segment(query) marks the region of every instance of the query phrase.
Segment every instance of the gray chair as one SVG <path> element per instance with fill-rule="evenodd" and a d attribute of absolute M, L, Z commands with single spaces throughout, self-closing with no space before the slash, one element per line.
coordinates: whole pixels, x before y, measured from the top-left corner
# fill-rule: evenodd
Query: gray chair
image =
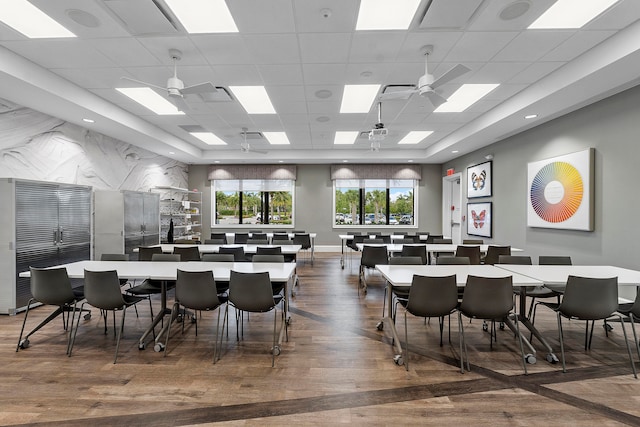
<path fill-rule="evenodd" d="M 383 239 L 381 238 L 365 238 L 362 243 L 367 244 L 383 244 L 385 243 Z"/>
<path fill-rule="evenodd" d="M 486 256 L 482 260 L 483 264 L 493 265 L 499 262 L 499 255 L 511 255 L 511 246 L 505 246 L 489 245 L 487 251 Z"/>
<path fill-rule="evenodd" d="M 347 242 L 347 246 L 353 250 L 355 251 L 359 251 L 359 249 L 357 245 L 359 243 L 364 243 L 364 240 L 368 238 L 368 235 L 358 234 L 354 234 L 352 239 L 351 240 Z"/>
<path fill-rule="evenodd" d="M 402 237 L 404 238 L 394 240 L 394 243 L 399 244 L 410 244 L 415 243 L 415 241 L 413 237 Z"/>
<path fill-rule="evenodd" d="M 634 338 L 635 347 L 639 357 L 640 357 L 640 347 L 638 341 L 635 325 L 636 319 L 640 319 L 640 295 L 637 295 L 633 303 L 627 303 L 619 304 L 617 311 L 624 316 L 629 317 Z"/>
<path fill-rule="evenodd" d="M 469 257 L 442 256 L 437 259 L 437 265 L 470 265 L 470 261 Z M 461 285 L 458 289 L 458 299 L 461 300 L 463 296 L 465 287 Z"/>
<path fill-rule="evenodd" d="M 425 245 L 403 245 L 400 255 L 402 257 L 406 257 L 419 256 L 422 260 L 422 264 L 427 264 L 428 260 L 428 256 Z"/>
<path fill-rule="evenodd" d="M 398 256 L 394 257 L 389 257 L 389 265 L 424 265 L 422 257 L 418 256 Z M 394 286 L 392 292 L 395 303 L 392 302 L 394 309 L 394 320 L 395 318 L 395 308 L 397 304 L 398 299 L 402 299 L 406 300 L 408 298 L 410 287 L 408 286 Z M 382 317 L 384 318 L 386 314 L 387 288 L 385 286 L 385 296 L 383 300 L 383 313 Z"/>
<path fill-rule="evenodd" d="M 257 254 L 253 256 L 253 263 L 285 263 L 285 256 L 281 254 Z M 286 282 L 272 282 L 272 290 L 274 295 L 280 295 L 286 286 Z"/>
<path fill-rule="evenodd" d="M 30 267 L 30 289 L 32 296 L 28 303 L 16 349 L 16 352 L 22 349 L 28 348 L 30 344 L 29 337 L 60 315 L 62 315 L 63 323 L 63 328 L 66 332 L 73 328 L 74 316 L 78 312 L 77 303 L 85 297 L 82 289 L 73 289 L 65 268 L 53 268 L 49 269 Z M 24 329 L 26 324 L 30 309 L 33 303 L 57 306 L 56 310 L 44 319 L 23 338 Z M 70 354 L 71 332 L 67 338 L 67 344 L 66 353 Z M 90 319 L 90 311 L 85 317 L 85 319 Z M 65 313 L 71 314 L 71 316 L 67 315 L 65 321 Z M 78 313 L 78 320 L 80 317 L 80 313 Z"/>
<path fill-rule="evenodd" d="M 543 256 L 539 256 L 539 260 L 538 265 L 572 265 L 572 260 L 570 256 Z"/>
<path fill-rule="evenodd" d="M 471 265 L 479 265 L 481 257 L 480 246 L 462 246 L 460 245 L 456 247 L 455 257 L 468 257 Z"/>
<path fill-rule="evenodd" d="M 112 253 L 102 253 L 101 256 L 100 260 L 103 261 L 129 261 L 130 259 L 130 255 L 128 254 Z"/>
<path fill-rule="evenodd" d="M 561 303 L 540 303 L 556 312 L 561 350 L 561 356 L 563 372 L 566 372 L 566 368 L 563 331 L 562 326 L 562 316 L 569 319 L 586 320 L 588 330 L 588 321 L 603 320 L 616 317 L 620 320 L 634 377 L 637 379 L 637 375 L 622 316 L 618 311 L 618 282 L 617 277 L 609 278 L 590 278 L 569 275 Z M 593 331 L 593 326 L 590 334 L 585 334 L 585 350 L 591 347 Z"/>
<path fill-rule="evenodd" d="M 407 312 L 418 317 L 438 317 L 439 321 L 440 335 L 440 346 L 442 346 L 442 340 L 444 317 L 449 315 L 455 311 L 458 305 L 456 275 L 441 277 L 433 277 L 414 275 L 412 279 L 412 283 L 406 303 L 401 303 L 405 308 L 404 314 L 405 332 L 405 342 L 404 361 L 407 372 L 409 368 L 409 346 L 408 333 Z"/>
<path fill-rule="evenodd" d="M 431 234 L 427 232 L 426 233 L 420 232 L 416 233 L 419 235 L 422 235 L 427 234 L 428 237 L 427 238 L 426 242 L 427 244 L 431 244 L 435 243 L 435 240 L 438 239 L 442 239 L 444 235 L 440 234 Z"/>
<path fill-rule="evenodd" d="M 138 250 L 138 261 L 151 261 L 154 254 L 161 254 L 163 249 L 159 246 L 153 246 L 151 247 L 139 247 Z"/>
<path fill-rule="evenodd" d="M 219 248 L 218 253 L 225 254 L 233 254 L 234 256 L 234 261 L 237 262 L 241 262 L 246 261 L 245 253 L 244 252 L 244 248 L 240 246 L 224 246 Z"/>
<path fill-rule="evenodd" d="M 218 245 L 227 244 L 227 241 L 225 237 L 225 239 L 217 238 L 214 238 L 210 239 L 205 239 L 204 244 L 209 245 Z"/>
<path fill-rule="evenodd" d="M 432 244 L 452 244 L 453 242 L 451 238 L 442 238 L 442 236 L 440 236 L 433 239 Z M 434 251 L 433 253 L 435 260 L 436 264 L 439 256 L 452 256 L 455 254 L 452 252 L 444 252 Z M 431 238 L 431 236 L 428 237 Z"/>
<path fill-rule="evenodd" d="M 234 254 L 228 253 L 204 253 L 201 257 L 201 261 L 204 262 L 234 262 Z"/>
<path fill-rule="evenodd" d="M 246 244 L 251 245 L 268 245 L 269 243 L 267 239 L 266 238 L 262 239 L 255 238 L 249 238 L 246 242 Z"/>
<path fill-rule="evenodd" d="M 288 233 L 282 232 L 274 232 L 272 239 L 272 242 L 281 241 L 285 240 L 286 241 L 290 240 Z M 282 243 L 276 243 L 279 244 L 284 244 Z"/>
<path fill-rule="evenodd" d="M 174 246 L 173 253 L 180 255 L 180 260 L 184 262 L 185 261 L 200 261 L 200 252 L 197 246 Z"/>
<path fill-rule="evenodd" d="M 311 247 L 312 247 L 311 242 L 310 235 L 307 233 L 301 232 L 303 233 L 295 233 L 293 239 L 293 244 L 296 245 L 301 245 L 301 250 L 308 254 L 309 254 Z M 311 256 L 311 261 L 313 265 L 313 259 Z"/>
<path fill-rule="evenodd" d="M 234 244 L 246 244 L 248 239 L 249 239 L 249 233 L 235 233 L 234 236 Z"/>
<path fill-rule="evenodd" d="M 212 232 L 210 235 L 210 239 L 222 240 L 222 244 L 227 244 L 228 242 L 226 233 L 222 232 Z"/>
<path fill-rule="evenodd" d="M 519 330 L 519 324 L 517 320 L 512 323 L 509 317 L 514 308 L 512 276 L 502 277 L 481 277 L 468 275 L 463 297 L 458 310 L 458 319 L 459 331 L 462 337 L 460 342 L 461 372 L 464 373 L 464 360 L 467 359 L 467 370 L 470 371 L 470 367 L 462 319 L 463 315 L 469 318 L 476 318 L 491 321 L 490 338 L 492 346 L 496 334 L 495 321 L 500 321 L 509 324 L 510 328 L 515 330 L 519 340 L 522 359 L 525 374 L 527 374 L 526 361 L 523 346 L 522 337 Z"/>
<path fill-rule="evenodd" d="M 364 245 L 362 252 L 361 261 L 359 269 L 358 295 L 361 287 L 362 287 L 365 294 L 367 291 L 367 284 L 365 274 L 365 269 L 375 269 L 375 264 L 388 264 L 388 255 L 386 246 L 374 246 Z"/>
<path fill-rule="evenodd" d="M 213 363 L 215 363 L 217 354 L 219 330 L 220 311 L 219 307 L 223 304 L 218 295 L 217 286 L 212 271 L 185 271 L 178 269 L 176 283 L 175 298 L 166 335 L 164 349 L 166 358 L 173 318 L 177 318 L 183 306 L 183 310 L 190 309 L 196 311 L 212 311 L 218 309 L 213 357 Z M 195 326 L 195 334 L 198 335 L 198 315 L 193 315 L 192 320 Z M 184 333 L 185 316 L 183 316 L 182 327 L 182 333 Z"/>
<path fill-rule="evenodd" d="M 108 311 L 113 311 L 113 325 L 116 336 L 116 347 L 114 359 L 114 365 L 117 361 L 119 346 L 125 323 L 126 311 L 127 308 L 145 299 L 146 298 L 123 294 L 121 291 L 119 279 L 116 271 L 89 271 L 85 270 L 84 274 L 85 288 L 85 301 L 82 305 L 88 304 L 101 310 L 103 314 L 104 326 L 104 333 L 107 334 L 107 321 Z M 122 311 L 120 327 L 116 330 L 115 311 Z M 75 330 L 69 351 L 70 356 L 74 345 L 79 325 L 78 323 Z"/>
<path fill-rule="evenodd" d="M 256 251 L 256 255 L 278 255 L 282 254 L 282 250 L 281 246 L 269 246 L 271 247 L 258 246 Z"/>
<path fill-rule="evenodd" d="M 282 297 L 274 297 L 268 272 L 250 273 L 237 272 L 232 270 L 230 274 L 229 303 L 226 307 L 225 316 L 229 306 L 230 305 L 240 312 L 265 312 L 274 311 L 273 342 L 273 346 L 271 351 L 272 357 L 272 368 L 275 363 L 275 355 L 280 354 L 280 349 L 276 342 L 277 336 L 277 320 L 278 314 L 277 305 L 282 299 Z M 281 320 L 284 324 L 284 315 Z"/>

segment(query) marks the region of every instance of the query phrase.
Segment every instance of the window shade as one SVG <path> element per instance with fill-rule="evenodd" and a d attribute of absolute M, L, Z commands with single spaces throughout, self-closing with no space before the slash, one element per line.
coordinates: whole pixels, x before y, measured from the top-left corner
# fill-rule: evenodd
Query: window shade
<path fill-rule="evenodd" d="M 208 168 L 208 180 L 296 180 L 297 170 L 296 165 L 213 165 Z"/>
<path fill-rule="evenodd" d="M 421 168 L 417 165 L 375 165 L 358 164 L 354 165 L 331 165 L 331 180 L 343 179 L 347 180 L 360 179 L 385 179 L 408 180 L 421 180 Z"/>

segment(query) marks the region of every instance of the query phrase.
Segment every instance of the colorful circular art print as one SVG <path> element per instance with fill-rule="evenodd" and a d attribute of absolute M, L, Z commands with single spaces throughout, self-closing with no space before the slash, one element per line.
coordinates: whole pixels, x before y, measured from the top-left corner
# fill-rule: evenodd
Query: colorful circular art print
<path fill-rule="evenodd" d="M 532 182 L 530 192 L 531 205 L 538 216 L 547 222 L 556 223 L 565 221 L 573 216 L 577 211 L 581 204 L 583 197 L 583 180 L 578 170 L 573 166 L 566 162 L 554 162 L 543 167 L 536 175 Z"/>

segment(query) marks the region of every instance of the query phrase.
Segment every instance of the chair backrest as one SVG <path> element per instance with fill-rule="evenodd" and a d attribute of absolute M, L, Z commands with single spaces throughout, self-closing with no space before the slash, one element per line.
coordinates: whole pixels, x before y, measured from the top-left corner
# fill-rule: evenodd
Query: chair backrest
<path fill-rule="evenodd" d="M 268 240 L 266 238 L 262 239 L 258 238 L 259 239 L 249 238 L 251 239 L 247 239 L 246 244 L 253 245 L 266 245 L 268 244 Z"/>
<path fill-rule="evenodd" d="M 428 234 L 428 236 L 426 242 L 426 243 L 431 244 L 433 244 L 436 238 L 437 239 L 442 239 L 444 235 L 440 234 Z"/>
<path fill-rule="evenodd" d="M 263 312 L 270 311 L 275 305 L 272 288 L 268 272 L 248 273 L 233 271 L 230 272 L 229 293 L 229 302 L 240 310 L 254 312 Z"/>
<path fill-rule="evenodd" d="M 161 254 L 163 249 L 159 246 L 154 246 L 152 247 L 139 247 L 138 256 L 138 260 L 141 261 L 151 261 L 154 254 Z"/>
<path fill-rule="evenodd" d="M 468 257 L 471 265 L 479 265 L 481 258 L 480 246 L 460 246 L 460 245 L 456 247 L 455 257 Z"/>
<path fill-rule="evenodd" d="M 274 233 L 272 239 L 272 241 L 286 240 L 290 240 L 288 233 Z"/>
<path fill-rule="evenodd" d="M 30 267 L 30 288 L 32 296 L 38 301 L 44 304 L 56 305 L 61 306 L 73 302 L 76 298 L 72 290 L 72 286 L 68 276 L 66 268 L 53 268 L 49 269 Z"/>
<path fill-rule="evenodd" d="M 399 244 L 408 244 L 415 243 L 415 241 L 413 237 L 402 237 L 404 238 L 394 240 L 394 243 Z"/>
<path fill-rule="evenodd" d="M 252 262 L 257 262 L 255 263 L 263 262 L 284 263 L 285 259 L 284 260 L 284 255 L 280 254 L 257 254 L 252 257 Z"/>
<path fill-rule="evenodd" d="M 304 233 L 295 233 L 294 236 L 293 240 L 293 244 L 302 246 L 302 249 L 307 249 L 311 248 L 310 234 Z"/>
<path fill-rule="evenodd" d="M 249 234 L 247 233 L 235 233 L 234 236 L 234 243 L 237 244 L 246 244 L 249 237 Z"/>
<path fill-rule="evenodd" d="M 101 256 L 101 261 L 129 261 L 130 256 L 128 255 L 130 254 L 109 253 L 103 253 Z"/>
<path fill-rule="evenodd" d="M 175 292 L 177 302 L 188 308 L 195 310 L 201 310 L 214 309 L 220 305 L 217 293 L 217 288 L 212 271 L 185 271 L 178 269 Z"/>
<path fill-rule="evenodd" d="M 384 246 L 372 246 L 364 245 L 362 252 L 361 261 L 361 265 L 372 268 L 377 264 L 388 264 L 388 257 L 387 248 Z"/>
<path fill-rule="evenodd" d="M 424 263 L 422 257 L 418 256 L 395 256 L 389 258 L 389 265 L 423 265 Z"/>
<path fill-rule="evenodd" d="M 500 264 L 507 264 L 528 265 L 532 265 L 532 261 L 530 256 L 499 255 L 498 262 Z"/>
<path fill-rule="evenodd" d="M 291 240 L 272 240 L 272 244 L 275 245 L 293 245 L 293 241 Z"/>
<path fill-rule="evenodd" d="M 422 245 L 415 246 L 411 245 L 403 245 L 401 253 L 401 257 L 412 256 L 419 256 L 422 260 L 422 264 L 426 264 L 428 260 L 426 246 Z"/>
<path fill-rule="evenodd" d="M 384 240 L 380 238 L 365 238 L 362 243 L 367 244 L 384 244 Z"/>
<path fill-rule="evenodd" d="M 225 244 L 227 243 L 226 239 L 217 238 L 213 238 L 211 239 L 205 239 L 204 244 Z"/>
<path fill-rule="evenodd" d="M 234 262 L 234 254 L 230 253 L 206 253 L 201 255 L 201 261 L 206 262 Z"/>
<path fill-rule="evenodd" d="M 434 277 L 414 275 L 412 280 L 412 284 L 410 288 L 408 301 L 406 307 L 407 311 L 416 316 L 423 317 L 441 317 L 449 314 L 458 306 L 458 290 L 456 280 L 456 275 L 440 277 Z"/>
<path fill-rule="evenodd" d="M 539 265 L 572 265 L 572 260 L 570 256 L 539 256 Z"/>
<path fill-rule="evenodd" d="M 511 255 L 511 246 L 504 246 L 490 245 L 487 250 L 487 253 L 483 263 L 493 265 L 499 262 L 499 255 Z"/>
<path fill-rule="evenodd" d="M 243 247 L 236 246 L 228 247 L 223 246 L 221 247 L 220 247 L 218 252 L 222 254 L 233 254 L 234 256 L 234 261 L 238 262 L 245 261 L 245 256 Z"/>
<path fill-rule="evenodd" d="M 257 240 L 268 240 L 266 233 L 262 232 L 252 232 L 250 238 L 250 239 Z"/>
<path fill-rule="evenodd" d="M 116 271 L 90 271 L 84 270 L 84 292 L 87 302 L 94 307 L 104 310 L 113 310 L 121 308 L 125 306 L 125 302 L 121 292 L 120 281 Z"/>
<path fill-rule="evenodd" d="M 153 254 L 151 261 L 156 262 L 180 262 L 181 260 L 181 255 L 179 254 L 167 254 L 161 253 L 159 254 Z"/>
<path fill-rule="evenodd" d="M 177 254 L 181 256 L 181 261 L 200 261 L 200 253 L 198 247 L 194 246 L 184 246 L 186 247 L 178 246 L 174 246 L 173 254 Z"/>
<path fill-rule="evenodd" d="M 386 234 L 376 234 L 376 239 L 382 239 L 383 243 L 391 243 L 391 236 Z"/>
<path fill-rule="evenodd" d="M 216 233 L 211 233 L 210 238 L 212 239 L 216 239 L 223 240 L 222 244 L 223 243 L 224 244 L 228 243 L 226 233 L 222 232 L 214 232 Z"/>
<path fill-rule="evenodd" d="M 258 246 L 256 252 L 256 254 L 272 255 L 278 255 L 282 253 L 282 249 L 281 246 L 272 246 L 268 247 Z"/>
<path fill-rule="evenodd" d="M 479 245 L 485 244 L 483 239 L 463 239 L 463 240 L 462 244 Z"/>
<path fill-rule="evenodd" d="M 453 242 L 451 238 L 435 238 L 432 243 L 435 244 L 452 244 Z"/>
<path fill-rule="evenodd" d="M 460 308 L 463 313 L 469 317 L 475 317 L 483 319 L 499 319 L 504 317 L 513 309 L 513 293 L 512 276 L 502 277 L 483 277 L 468 275 Z"/>
<path fill-rule="evenodd" d="M 304 230 L 293 230 L 292 233 L 295 234 L 304 234 L 307 232 Z"/>
<path fill-rule="evenodd" d="M 439 256 L 436 261 L 437 265 L 470 265 L 471 263 L 469 257 L 445 256 Z"/>
<path fill-rule="evenodd" d="M 592 278 L 575 276 L 569 275 L 567 283 L 559 309 L 560 312 L 566 316 L 584 320 L 594 320 L 606 318 L 610 316 L 618 309 L 618 281 L 617 277 L 609 278 Z"/>

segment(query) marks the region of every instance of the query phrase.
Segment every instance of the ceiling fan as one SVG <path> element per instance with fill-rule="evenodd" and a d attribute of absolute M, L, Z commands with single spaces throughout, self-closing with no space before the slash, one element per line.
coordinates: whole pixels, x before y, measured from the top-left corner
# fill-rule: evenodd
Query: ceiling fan
<path fill-rule="evenodd" d="M 470 71 L 470 69 L 462 64 L 458 64 L 446 72 L 435 80 L 433 75 L 429 73 L 428 66 L 428 57 L 433 51 L 433 45 L 426 45 L 420 49 L 425 58 L 425 74 L 419 78 L 417 86 L 410 90 L 396 91 L 384 93 L 379 98 L 385 100 L 406 98 L 414 93 L 418 93 L 422 96 L 428 98 L 432 105 L 437 108 L 448 100 L 435 92 L 435 89 L 442 85 L 459 77 Z"/>
<path fill-rule="evenodd" d="M 377 105 L 378 113 L 378 120 L 371 131 L 368 133 L 370 144 L 370 148 L 372 152 L 378 152 L 380 148 L 381 141 L 385 139 L 388 133 L 388 131 L 384 126 L 381 120 L 382 101 L 379 101 Z"/>
<path fill-rule="evenodd" d="M 184 99 L 184 95 L 203 93 L 213 93 L 217 92 L 216 87 L 210 82 L 205 82 L 185 87 L 183 81 L 177 77 L 177 62 L 182 58 L 182 53 L 176 49 L 170 49 L 169 54 L 173 61 L 174 75 L 168 78 L 166 87 L 162 87 L 151 83 L 141 81 L 127 77 L 121 77 L 124 79 L 137 83 L 152 87 L 166 92 L 170 100 L 180 111 L 184 111 L 190 109 Z"/>
<path fill-rule="evenodd" d="M 267 154 L 267 152 L 266 151 L 256 150 L 252 148 L 250 144 L 247 140 L 247 138 L 248 128 L 244 127 L 242 129 L 243 142 L 241 142 L 240 149 L 242 153 L 252 153 Z"/>

